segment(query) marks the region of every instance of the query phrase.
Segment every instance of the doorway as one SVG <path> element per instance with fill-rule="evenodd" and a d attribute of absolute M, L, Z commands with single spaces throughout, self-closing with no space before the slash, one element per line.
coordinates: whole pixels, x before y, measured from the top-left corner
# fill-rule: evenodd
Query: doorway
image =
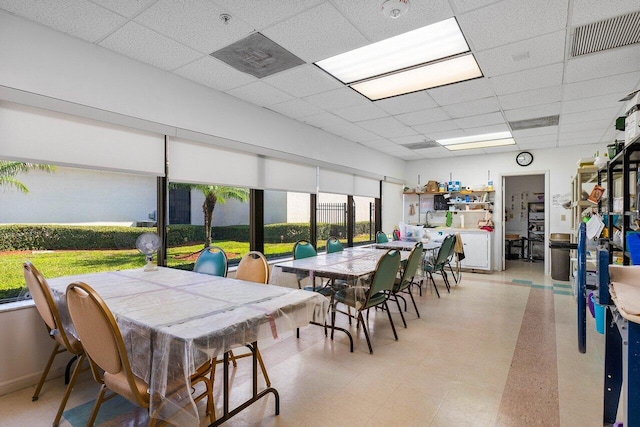
<path fill-rule="evenodd" d="M 538 270 L 545 275 L 549 264 L 547 247 L 548 237 L 548 203 L 547 190 L 548 173 L 542 172 L 535 173 L 507 175 L 503 176 L 503 210 L 502 214 L 503 222 L 503 270 L 516 267 L 521 268 L 525 266 L 521 263 L 529 264 L 526 268 Z"/>

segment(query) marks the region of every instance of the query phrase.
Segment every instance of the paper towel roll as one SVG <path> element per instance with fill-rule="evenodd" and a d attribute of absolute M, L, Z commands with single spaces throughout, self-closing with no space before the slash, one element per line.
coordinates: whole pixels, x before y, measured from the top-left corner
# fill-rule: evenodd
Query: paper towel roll
<path fill-rule="evenodd" d="M 460 217 L 460 228 L 465 228 L 464 225 L 464 215 L 461 214 Z"/>

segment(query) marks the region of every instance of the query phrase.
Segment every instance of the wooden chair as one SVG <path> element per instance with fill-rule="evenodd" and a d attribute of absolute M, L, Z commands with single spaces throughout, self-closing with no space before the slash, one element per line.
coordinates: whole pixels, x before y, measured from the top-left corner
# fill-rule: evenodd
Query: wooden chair
<path fill-rule="evenodd" d="M 41 390 L 54 360 L 57 355 L 66 351 L 74 355 L 67 365 L 65 376 L 67 387 L 53 422 L 54 427 L 58 426 L 67 402 L 81 368 L 86 357 L 83 347 L 79 340 L 65 330 L 46 279 L 39 272 L 30 262 L 24 262 L 23 267 L 24 277 L 37 309 L 47 328 L 49 336 L 56 341 L 31 401 L 37 401 Z M 70 367 L 76 360 L 76 366 L 70 378 L 69 373 Z"/>
<path fill-rule="evenodd" d="M 102 403 L 117 395 L 124 397 L 138 406 L 149 409 L 150 405 L 149 385 L 142 379 L 133 374 L 120 330 L 113 315 L 103 300 L 92 287 L 82 282 L 74 282 L 69 285 L 66 292 L 68 309 L 77 332 L 83 344 L 89 358 L 94 378 L 101 385 L 99 393 L 86 426 L 93 426 Z M 198 369 L 190 378 L 190 386 L 203 382 L 207 390 L 194 398 L 195 403 L 207 397 L 207 411 L 211 422 L 215 421 L 212 380 L 207 377 L 212 371 L 212 362 L 207 362 Z M 149 425 L 154 425 L 156 420 L 155 414 L 149 414 L 150 418 Z M 112 391 L 110 395 L 106 394 L 108 390 Z"/>

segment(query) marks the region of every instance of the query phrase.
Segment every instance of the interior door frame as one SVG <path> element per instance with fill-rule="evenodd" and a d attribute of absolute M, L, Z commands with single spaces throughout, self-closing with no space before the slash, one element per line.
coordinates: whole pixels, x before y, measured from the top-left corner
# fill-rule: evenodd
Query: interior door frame
<path fill-rule="evenodd" d="M 506 268 L 506 244 L 505 240 L 506 230 L 506 222 L 504 219 L 506 216 L 506 178 L 511 177 L 533 175 L 544 175 L 544 192 L 545 214 L 544 255 L 544 275 L 550 275 L 550 253 L 549 244 L 550 232 L 549 228 L 550 220 L 550 171 L 546 170 L 528 171 L 505 173 L 501 174 L 501 185 L 502 189 L 501 193 L 501 226 L 499 231 L 501 242 L 501 255 L 502 262 L 501 269 L 503 272 Z"/>

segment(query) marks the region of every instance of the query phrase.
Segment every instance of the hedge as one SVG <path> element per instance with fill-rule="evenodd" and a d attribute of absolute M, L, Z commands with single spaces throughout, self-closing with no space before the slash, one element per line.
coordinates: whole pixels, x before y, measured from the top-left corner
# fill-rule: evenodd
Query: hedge
<path fill-rule="evenodd" d="M 155 227 L 80 226 L 48 225 L 0 225 L 0 251 L 25 250 L 80 250 L 103 249 L 135 249 L 135 241 L 142 232 L 156 232 Z M 264 231 L 265 243 L 292 243 L 298 240 L 309 238 L 309 225 L 304 223 L 265 224 Z M 167 242 L 169 247 L 204 241 L 204 227 L 195 225 L 169 225 L 167 235 Z M 212 227 L 213 240 L 228 240 L 244 242 L 249 241 L 249 225 L 240 226 Z M 330 236 L 344 236 L 346 230 L 335 225 L 327 224 L 317 224 L 318 240 L 324 240 Z M 369 234 L 369 222 L 358 222 L 356 226 L 356 234 Z"/>

